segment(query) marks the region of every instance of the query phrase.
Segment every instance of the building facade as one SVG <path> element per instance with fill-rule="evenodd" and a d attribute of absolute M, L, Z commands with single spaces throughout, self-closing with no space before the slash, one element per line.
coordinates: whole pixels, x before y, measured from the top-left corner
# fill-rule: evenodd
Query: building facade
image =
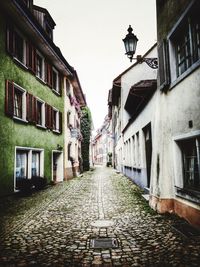
<path fill-rule="evenodd" d="M 154 208 L 161 212 L 174 212 L 187 220 L 195 226 L 200 227 L 200 156 L 199 148 L 200 132 L 200 45 L 200 22 L 199 17 L 200 5 L 199 1 L 169 1 L 157 1 L 158 53 L 159 59 L 158 88 L 160 93 L 159 98 L 159 116 L 157 119 L 156 133 L 157 139 L 154 149 L 154 158 L 152 158 L 152 166 L 153 164 L 150 204 Z"/>
<path fill-rule="evenodd" d="M 53 31 L 56 24 L 46 9 L 34 5 L 32 0 L 23 1 L 19 0 L 9 0 L 0 2 L 0 56 L 1 60 L 0 65 L 0 102 L 0 118 L 1 122 L 0 129 L 1 136 L 0 157 L 0 195 L 4 195 L 12 193 L 18 190 L 22 179 L 29 180 L 33 177 L 46 177 L 48 182 L 58 182 L 63 181 L 65 175 L 64 170 L 64 146 L 65 142 L 64 133 L 64 99 L 66 79 L 70 79 L 74 84 L 77 79 L 77 74 L 65 59 L 57 46 L 53 43 Z"/>
<path fill-rule="evenodd" d="M 144 62 L 137 62 L 126 70 L 116 78 L 113 80 L 112 97 L 112 113 L 114 144 L 113 158 L 116 169 L 130 178 L 141 187 L 149 191 L 150 183 L 151 158 L 152 156 L 152 133 L 154 125 L 155 111 L 155 105 L 157 96 L 156 92 L 157 86 L 156 77 L 157 79 L 157 70 L 151 68 Z M 157 58 L 157 48 L 155 44 L 144 56 L 148 58 Z"/>
<path fill-rule="evenodd" d="M 96 135 L 93 139 L 92 144 L 92 148 L 93 164 L 98 165 L 107 166 L 111 166 L 112 164 L 112 157 L 113 147 L 112 138 L 111 125 L 111 121 L 109 116 L 106 116 L 104 120 L 104 122 L 101 128 L 97 130 L 97 134 Z"/>
<path fill-rule="evenodd" d="M 137 62 L 113 81 L 112 96 L 112 120 L 114 140 L 114 164 L 117 169 L 129 177 L 149 194 L 149 203 L 151 207 L 161 213 L 174 213 L 185 219 L 196 227 L 200 228 L 200 154 L 199 146 L 200 138 L 200 26 L 199 16 L 200 6 L 199 1 L 191 1 L 183 0 L 178 2 L 174 0 L 157 0 L 157 25 L 158 39 L 157 43 L 158 63 L 158 77 L 155 69 L 144 69 L 145 62 L 141 63 Z M 145 58 L 156 57 L 155 48 L 147 52 Z"/>
<path fill-rule="evenodd" d="M 65 102 L 65 126 L 64 124 L 65 130 L 65 161 L 64 159 L 65 165 L 65 179 L 70 179 L 76 176 L 82 172 L 82 163 L 81 148 L 82 136 L 80 128 L 81 122 L 81 113 L 82 115 L 81 108 L 86 106 L 86 101 L 79 80 L 77 73 L 75 72 L 72 78 L 66 79 Z"/>

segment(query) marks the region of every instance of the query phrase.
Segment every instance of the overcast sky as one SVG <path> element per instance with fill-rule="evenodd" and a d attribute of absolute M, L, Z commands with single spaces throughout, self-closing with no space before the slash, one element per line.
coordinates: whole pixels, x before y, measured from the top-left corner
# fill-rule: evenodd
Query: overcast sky
<path fill-rule="evenodd" d="M 76 69 L 83 91 L 86 95 L 87 103 L 92 113 L 93 121 L 95 129 L 100 128 L 107 113 L 107 102 L 108 90 L 111 89 L 113 79 L 131 65 L 125 54 L 124 46 L 122 40 L 127 33 L 128 26 L 131 25 L 134 33 L 139 39 L 136 51 L 136 54 L 144 54 L 156 41 L 156 9 L 155 0 L 34 0 L 34 4 L 38 5 L 47 9 L 56 23 L 56 27 L 54 31 L 54 42 L 61 50 L 68 63 Z"/>

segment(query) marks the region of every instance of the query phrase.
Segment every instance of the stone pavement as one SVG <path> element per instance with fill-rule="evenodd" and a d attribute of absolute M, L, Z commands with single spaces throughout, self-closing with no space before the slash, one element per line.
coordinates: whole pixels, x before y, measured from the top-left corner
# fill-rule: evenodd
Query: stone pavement
<path fill-rule="evenodd" d="M 103 266 L 107 267 L 116 266 L 129 267 L 133 266 L 156 267 L 180 266 L 181 267 L 200 266 L 200 237 L 185 238 L 172 228 L 172 224 L 180 223 L 181 219 L 168 215 L 159 215 L 150 209 L 146 201 L 142 198 L 140 189 L 124 176 L 116 173 L 112 168 L 97 168 L 92 172 L 87 172 L 81 177 L 48 188 L 44 190 L 22 198 L 15 196 L 0 199 L 0 266 L 15 267 L 31 266 L 36 267 L 44 266 L 59 267 L 87 267 L 91 266 L 98 267 Z M 110 247 L 94 248 L 91 240 L 102 241 Z M 97 225 L 97 220 L 111 220 L 110 225 Z M 108 245 L 112 237 L 117 243 Z"/>

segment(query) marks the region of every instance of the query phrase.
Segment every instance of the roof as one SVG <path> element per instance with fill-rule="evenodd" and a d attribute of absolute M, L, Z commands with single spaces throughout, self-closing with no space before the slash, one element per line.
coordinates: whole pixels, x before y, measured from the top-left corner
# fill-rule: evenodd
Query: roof
<path fill-rule="evenodd" d="M 13 23 L 16 23 L 17 28 L 20 25 L 24 32 L 27 36 L 32 38 L 33 44 L 36 44 L 41 51 L 47 53 L 55 66 L 57 68 L 66 75 L 73 75 L 74 69 L 67 61 L 62 54 L 60 50 L 51 39 L 42 27 L 33 14 L 23 3 L 21 0 L 9 0 L 5 1 L 0 1 L 0 5 L 5 13 L 7 17 L 12 19 Z M 50 15 L 47 10 L 45 12 Z M 46 9 L 41 8 L 42 10 Z M 20 16 L 20 21 L 19 19 Z"/>
<path fill-rule="evenodd" d="M 155 79 L 152 79 L 148 80 L 142 80 L 135 84 L 131 87 L 129 93 L 124 107 L 126 110 L 131 116 L 131 118 L 126 126 L 123 131 L 124 132 L 133 121 L 139 114 L 144 108 L 149 101 L 156 90 L 157 88 L 157 80 Z"/>

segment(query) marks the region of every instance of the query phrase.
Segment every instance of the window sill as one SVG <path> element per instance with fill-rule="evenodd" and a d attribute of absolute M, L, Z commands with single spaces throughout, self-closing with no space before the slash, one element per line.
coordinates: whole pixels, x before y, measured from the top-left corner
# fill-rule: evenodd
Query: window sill
<path fill-rule="evenodd" d="M 45 81 L 43 79 L 36 75 L 37 76 L 35 76 L 38 81 L 44 85 L 47 85 Z"/>
<path fill-rule="evenodd" d="M 53 130 L 53 133 L 57 134 L 61 134 L 62 133 L 58 130 Z"/>
<path fill-rule="evenodd" d="M 45 126 L 38 124 L 36 124 L 36 127 L 42 129 L 42 130 L 46 130 L 47 128 Z"/>
<path fill-rule="evenodd" d="M 177 76 L 176 80 L 172 81 L 171 86 L 170 84 L 169 90 L 171 90 L 178 84 L 182 81 L 193 72 L 200 66 L 200 59 L 196 62 L 188 69 L 178 77 Z"/>
<path fill-rule="evenodd" d="M 200 204 L 200 192 L 190 189 L 186 188 L 182 188 L 175 186 L 176 194 L 175 192 L 176 196 L 177 196 L 192 202 L 195 203 Z"/>
<path fill-rule="evenodd" d="M 56 90 L 52 88 L 52 92 L 58 96 L 61 96 L 61 94 Z"/>
<path fill-rule="evenodd" d="M 13 59 L 17 64 L 18 65 L 24 69 L 24 70 L 28 70 L 28 67 L 22 62 L 17 58 L 15 57 L 13 57 Z"/>
<path fill-rule="evenodd" d="M 27 124 L 28 124 L 28 121 L 18 117 L 14 116 L 13 115 L 13 120 Z"/>

